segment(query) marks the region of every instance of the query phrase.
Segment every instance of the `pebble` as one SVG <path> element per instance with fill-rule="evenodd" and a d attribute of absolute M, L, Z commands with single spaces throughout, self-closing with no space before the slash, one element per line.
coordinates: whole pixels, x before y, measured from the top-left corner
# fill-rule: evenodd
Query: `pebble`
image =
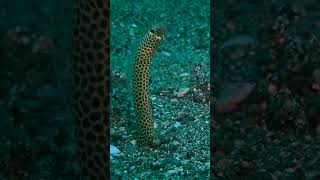
<path fill-rule="evenodd" d="M 185 77 L 190 76 L 190 74 L 185 72 L 185 73 L 180 74 L 179 77 Z"/>
<path fill-rule="evenodd" d="M 182 163 L 184 165 L 185 165 L 190 161 L 188 160 L 183 160 Z"/>
<path fill-rule="evenodd" d="M 156 145 L 160 145 L 161 142 L 160 139 L 154 139 L 153 141 Z"/>
<path fill-rule="evenodd" d="M 110 145 L 110 155 L 115 155 L 120 153 L 120 150 L 116 147 L 112 145 Z"/>
<path fill-rule="evenodd" d="M 174 175 L 179 173 L 180 171 L 181 173 L 183 169 L 180 168 L 176 169 L 167 171 L 167 173 L 165 175 L 166 177 Z"/>
<path fill-rule="evenodd" d="M 174 126 L 175 128 L 179 128 L 182 127 L 180 122 L 176 122 Z"/>
<path fill-rule="evenodd" d="M 318 91 L 320 90 L 320 85 L 316 83 L 313 83 L 312 85 L 312 89 Z"/>
<path fill-rule="evenodd" d="M 190 88 L 180 88 L 177 94 L 178 97 L 182 97 L 189 92 Z"/>
<path fill-rule="evenodd" d="M 158 127 L 158 125 L 155 121 L 154 123 L 154 128 L 157 129 Z"/>
<path fill-rule="evenodd" d="M 176 122 L 175 124 L 167 128 L 166 131 L 168 133 L 175 129 L 179 129 L 183 127 L 182 126 L 180 122 Z"/>
<path fill-rule="evenodd" d="M 315 82 L 320 84 L 320 69 L 316 69 L 315 71 L 314 69 L 313 76 Z"/>
<path fill-rule="evenodd" d="M 120 132 L 124 132 L 125 131 L 125 127 L 120 127 L 119 130 Z"/>
<path fill-rule="evenodd" d="M 170 100 L 173 104 L 174 103 L 179 101 L 175 98 Z"/>
<path fill-rule="evenodd" d="M 162 51 L 161 54 L 168 57 L 172 54 L 171 53 L 164 51 Z"/>
<path fill-rule="evenodd" d="M 269 84 L 268 89 L 268 93 L 273 96 L 275 96 L 276 95 L 278 91 L 276 86 L 272 84 Z"/>
<path fill-rule="evenodd" d="M 139 27 L 135 24 L 130 25 L 135 28 Z"/>

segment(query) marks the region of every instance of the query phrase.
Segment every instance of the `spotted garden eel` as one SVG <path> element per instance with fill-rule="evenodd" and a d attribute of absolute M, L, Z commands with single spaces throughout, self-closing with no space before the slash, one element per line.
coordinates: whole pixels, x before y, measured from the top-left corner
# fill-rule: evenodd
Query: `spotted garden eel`
<path fill-rule="evenodd" d="M 138 133 L 138 144 L 144 146 L 151 145 L 153 141 L 154 137 L 154 132 L 152 114 L 152 109 L 149 100 L 149 91 L 148 86 L 149 88 L 150 66 L 151 60 L 155 50 L 162 40 L 164 35 L 166 31 L 164 27 L 157 25 L 149 31 L 140 45 L 138 51 L 134 64 L 133 73 L 133 84 L 134 106 L 137 121 Z"/>
<path fill-rule="evenodd" d="M 80 156 L 80 163 L 82 179 L 91 180 L 104 180 L 109 179 L 109 168 L 108 164 L 109 158 L 108 143 L 109 139 L 107 137 L 109 132 L 108 123 L 108 112 L 109 90 L 107 87 L 109 83 L 108 78 L 109 74 L 109 44 L 108 46 L 109 38 L 109 0 L 75 0 L 75 4 L 73 24 L 73 40 L 72 55 L 73 63 L 72 67 L 73 71 L 73 103 L 78 130 L 77 133 Z"/>

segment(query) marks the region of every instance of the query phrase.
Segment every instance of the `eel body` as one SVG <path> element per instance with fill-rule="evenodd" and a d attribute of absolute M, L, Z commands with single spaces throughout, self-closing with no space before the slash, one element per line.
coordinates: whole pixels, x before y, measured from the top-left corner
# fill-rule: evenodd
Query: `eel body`
<path fill-rule="evenodd" d="M 138 132 L 138 144 L 143 146 L 150 145 L 154 138 L 154 132 L 152 114 L 152 109 L 149 100 L 149 88 L 150 66 L 151 60 L 155 50 L 162 40 L 164 35 L 166 31 L 164 27 L 157 25 L 149 31 L 140 45 L 138 51 L 134 64 L 133 73 L 133 85 L 134 107 L 136 116 Z"/>
<path fill-rule="evenodd" d="M 78 128 L 77 133 L 80 156 L 80 162 L 81 172 L 83 179 L 98 179 L 105 180 L 109 178 L 109 168 L 108 164 L 109 156 L 109 147 L 107 146 L 108 122 L 108 102 L 109 96 L 107 87 L 109 71 L 109 56 L 107 52 L 109 52 L 108 38 L 109 30 L 109 1 L 105 0 L 76 0 L 75 4 L 73 24 L 72 46 L 73 72 L 73 104 L 75 111 L 75 116 Z"/>

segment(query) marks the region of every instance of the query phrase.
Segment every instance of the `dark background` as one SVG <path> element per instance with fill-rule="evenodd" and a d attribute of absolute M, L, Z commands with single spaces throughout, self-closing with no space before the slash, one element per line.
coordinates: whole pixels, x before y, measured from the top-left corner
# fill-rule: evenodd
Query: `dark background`
<path fill-rule="evenodd" d="M 73 6 L 74 1 L 65 1 L 61 0 L 53 1 L 46 0 L 42 1 L 33 0 L 27 1 L 12 1 L 0 1 L 0 102 L 0 179 L 79 179 L 79 164 L 76 152 L 76 141 L 74 135 L 75 125 L 71 109 L 70 67 L 71 63 L 71 29 Z"/>
<path fill-rule="evenodd" d="M 319 136 L 320 115 L 319 74 L 320 62 L 318 58 L 320 52 L 319 35 L 319 7 L 316 1 L 311 0 L 305 1 L 254 1 L 250 0 L 240 1 L 228 0 L 223 2 L 211 1 L 211 71 L 212 95 L 211 99 L 212 105 L 211 110 L 212 114 L 211 145 L 212 149 L 211 158 L 212 176 L 217 179 L 319 179 Z"/>

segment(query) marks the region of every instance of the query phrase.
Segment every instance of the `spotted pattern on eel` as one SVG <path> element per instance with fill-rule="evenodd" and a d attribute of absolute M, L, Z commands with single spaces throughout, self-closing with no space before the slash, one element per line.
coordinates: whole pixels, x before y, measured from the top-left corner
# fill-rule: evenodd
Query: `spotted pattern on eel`
<path fill-rule="evenodd" d="M 73 62 L 72 66 L 73 72 L 73 104 L 75 111 L 75 116 L 78 128 L 77 133 L 80 158 L 81 176 L 85 179 L 98 179 L 105 180 L 109 178 L 109 168 L 108 164 L 109 158 L 109 151 L 107 145 L 109 141 L 107 137 L 109 132 L 108 128 L 109 90 L 107 87 L 109 83 L 109 54 L 109 19 L 109 1 L 105 0 L 76 0 L 75 4 L 73 24 L 72 56 Z"/>
<path fill-rule="evenodd" d="M 154 138 L 154 132 L 152 114 L 152 109 L 149 100 L 149 91 L 148 87 L 149 85 L 150 69 L 150 65 L 153 54 L 156 48 L 161 42 L 166 31 L 164 27 L 157 25 L 151 29 L 147 34 L 142 42 L 139 47 L 137 56 L 134 63 L 133 76 L 133 84 L 134 106 L 137 120 L 138 134 L 138 143 L 142 146 L 151 145 Z"/>

